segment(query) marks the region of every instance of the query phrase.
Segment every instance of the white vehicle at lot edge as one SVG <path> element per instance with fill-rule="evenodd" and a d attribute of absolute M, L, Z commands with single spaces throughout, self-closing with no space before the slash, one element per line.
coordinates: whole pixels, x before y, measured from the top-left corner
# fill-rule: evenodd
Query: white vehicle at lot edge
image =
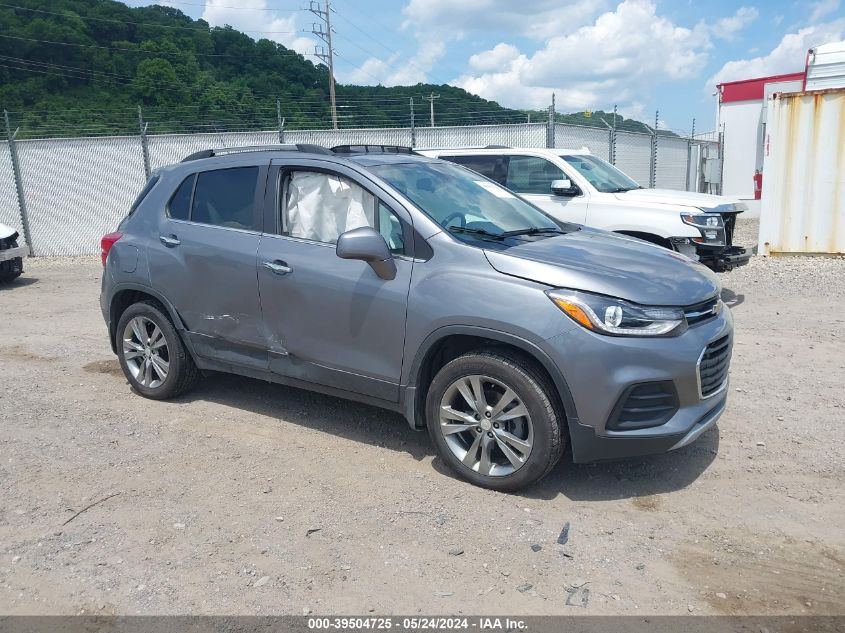
<path fill-rule="evenodd" d="M 419 150 L 422 154 L 450 161 L 467 167 L 508 188 L 558 219 L 637 237 L 679 252 L 717 271 L 728 270 L 748 263 L 751 250 L 732 245 L 736 216 L 747 208 L 744 203 L 721 196 L 665 189 L 645 189 L 618 169 L 587 150 L 511 148 L 491 147 L 485 148 Z"/>
<path fill-rule="evenodd" d="M 25 246 L 19 246 L 17 240 L 19 235 L 17 231 L 6 225 L 0 223 L 0 283 L 11 281 L 21 275 L 23 271 L 22 264 L 22 258 L 27 254 L 28 250 Z"/>

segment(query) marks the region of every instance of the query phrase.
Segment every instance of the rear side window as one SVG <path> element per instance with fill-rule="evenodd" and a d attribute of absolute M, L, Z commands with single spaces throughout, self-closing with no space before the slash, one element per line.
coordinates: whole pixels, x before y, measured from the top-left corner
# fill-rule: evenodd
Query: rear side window
<path fill-rule="evenodd" d="M 508 156 L 496 155 L 463 155 L 459 156 L 440 156 L 440 158 L 463 166 L 505 186 L 508 173 Z"/>
<path fill-rule="evenodd" d="M 174 194 L 169 203 L 167 208 L 168 216 L 173 219 L 188 220 L 195 176 L 193 174 L 184 180 Z"/>
<path fill-rule="evenodd" d="M 131 206 L 128 215 L 129 217 L 133 214 L 144 199 L 157 183 L 159 179 L 159 175 L 155 174 L 148 181 Z"/>
<path fill-rule="evenodd" d="M 198 174 L 191 208 L 190 221 L 230 228 L 256 230 L 255 221 L 255 196 L 259 167 L 241 167 L 203 172 Z"/>

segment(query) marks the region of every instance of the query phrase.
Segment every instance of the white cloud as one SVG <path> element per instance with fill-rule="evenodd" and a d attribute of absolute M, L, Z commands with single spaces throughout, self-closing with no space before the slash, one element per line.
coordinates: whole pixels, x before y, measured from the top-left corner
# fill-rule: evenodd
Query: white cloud
<path fill-rule="evenodd" d="M 809 3 L 809 6 L 812 10 L 809 19 L 809 23 L 813 24 L 825 17 L 837 11 L 840 5 L 840 0 L 817 0 L 819 1 Z"/>
<path fill-rule="evenodd" d="M 304 36 L 302 30 L 297 24 L 297 15 L 293 14 L 287 17 L 282 16 L 269 8 L 266 0 L 240 0 L 236 2 L 229 0 L 207 0 L 201 17 L 214 27 L 228 25 L 245 33 L 255 39 L 267 38 L 303 54 L 313 54 L 315 40 Z"/>
<path fill-rule="evenodd" d="M 759 12 L 756 8 L 743 6 L 732 16 L 720 19 L 710 28 L 710 31 L 715 37 L 726 40 L 733 40 L 737 33 L 743 29 L 759 17 Z"/>
<path fill-rule="evenodd" d="M 796 32 L 786 34 L 775 48 L 766 55 L 749 59 L 729 61 L 707 81 L 707 87 L 711 92 L 716 83 L 801 71 L 804 67 L 807 49 L 828 42 L 841 40 L 845 34 L 845 17 L 830 22 L 806 27 Z"/>
<path fill-rule="evenodd" d="M 442 38 L 444 33 L 449 33 L 452 38 L 461 38 L 472 32 L 501 30 L 540 40 L 570 31 L 592 20 L 596 14 L 610 4 L 610 0 L 522 0 L 518 3 L 511 0 L 411 0 L 404 10 L 407 19 L 404 26 L 425 30 L 434 29 Z"/>
<path fill-rule="evenodd" d="M 492 49 L 472 55 L 469 60 L 469 65 L 473 70 L 481 72 L 490 72 L 502 69 L 507 68 L 520 57 L 520 51 L 515 46 L 504 43 L 499 43 Z"/>
<path fill-rule="evenodd" d="M 655 4 L 649 0 L 624 0 L 613 10 L 600 15 L 592 24 L 549 38 L 541 49 L 532 55 L 518 54 L 503 44 L 475 56 L 470 68 L 481 72 L 465 74 L 456 80 L 457 85 L 482 96 L 512 107 L 542 107 L 548 104 L 552 92 L 557 93 L 557 102 L 561 110 L 608 107 L 615 103 L 631 108 L 639 108 L 638 99 L 659 82 L 693 77 L 702 69 L 710 42 L 706 28 L 691 29 L 675 25 L 667 18 L 657 15 Z M 478 67 L 498 57 L 504 61 L 498 70 L 481 71 Z"/>
<path fill-rule="evenodd" d="M 445 52 L 445 44 L 441 41 L 433 39 L 425 39 L 420 41 L 415 55 L 408 60 L 402 60 L 400 54 L 396 53 L 385 59 L 369 58 L 357 68 L 345 69 L 342 64 L 337 73 L 340 82 L 360 85 L 368 85 L 381 84 L 386 86 L 401 85 L 410 85 L 426 82 L 428 74 Z"/>

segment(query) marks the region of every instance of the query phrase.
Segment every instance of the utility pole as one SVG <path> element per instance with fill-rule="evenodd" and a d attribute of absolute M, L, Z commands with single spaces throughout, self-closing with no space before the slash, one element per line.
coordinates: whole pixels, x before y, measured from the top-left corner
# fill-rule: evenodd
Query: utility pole
<path fill-rule="evenodd" d="M 430 123 L 431 127 L 435 127 L 434 114 L 434 101 L 440 98 L 439 94 L 436 95 L 432 92 L 429 97 L 423 97 L 424 100 L 428 100 L 430 103 Z"/>
<path fill-rule="evenodd" d="M 330 0 L 326 0 L 326 8 L 323 10 L 318 0 L 311 0 L 309 10 L 322 20 L 323 24 L 312 24 L 312 33 L 321 39 L 327 47 L 315 46 L 315 56 L 328 65 L 329 75 L 329 85 L 331 104 L 331 109 L 333 129 L 338 129 L 334 73 L 333 65 L 332 30 L 330 22 L 331 9 Z"/>

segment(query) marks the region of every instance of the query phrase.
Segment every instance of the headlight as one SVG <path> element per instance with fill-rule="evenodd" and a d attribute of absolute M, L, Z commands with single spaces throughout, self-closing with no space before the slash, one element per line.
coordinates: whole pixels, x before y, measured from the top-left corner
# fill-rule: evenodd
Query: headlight
<path fill-rule="evenodd" d="M 700 229 L 719 229 L 724 227 L 723 219 L 719 214 L 696 213 L 681 213 L 681 218 L 684 223 L 694 226 Z"/>
<path fill-rule="evenodd" d="M 623 300 L 583 292 L 560 289 L 546 292 L 550 299 L 564 312 L 577 323 L 590 330 L 603 334 L 619 336 L 652 336 L 677 335 L 686 330 L 686 319 L 682 309 L 675 307 L 656 307 L 640 306 Z"/>

